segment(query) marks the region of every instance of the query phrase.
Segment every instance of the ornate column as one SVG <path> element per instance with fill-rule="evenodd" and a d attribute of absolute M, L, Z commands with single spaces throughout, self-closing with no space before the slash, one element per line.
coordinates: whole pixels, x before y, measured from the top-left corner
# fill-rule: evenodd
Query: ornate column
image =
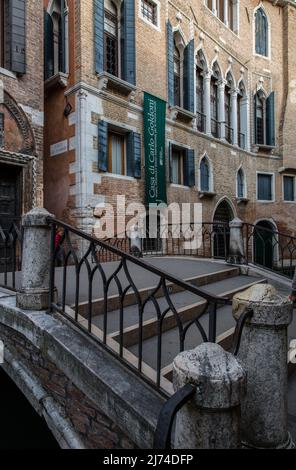
<path fill-rule="evenodd" d="M 223 11 L 224 15 L 223 15 L 224 17 L 224 22 L 227 27 L 229 23 L 228 14 L 228 0 L 224 0 L 223 4 L 224 2 L 223 8 L 224 6 L 224 13 Z"/>
<path fill-rule="evenodd" d="M 226 83 L 227 83 L 225 79 L 221 79 L 218 83 L 218 120 L 220 123 L 220 138 L 225 141 L 225 87 Z"/>
<path fill-rule="evenodd" d="M 207 135 L 211 135 L 211 106 L 210 102 L 211 98 L 210 93 L 211 95 L 211 87 L 210 89 L 211 83 L 212 71 L 208 71 L 203 73 L 204 85 L 204 98 L 203 96 L 204 102 L 204 111 L 206 118 L 206 133 Z"/>
<path fill-rule="evenodd" d="M 237 112 L 237 95 L 238 97 L 239 90 L 235 88 L 231 92 L 231 126 L 233 130 L 233 145 L 237 146 L 238 144 L 238 131 Z"/>

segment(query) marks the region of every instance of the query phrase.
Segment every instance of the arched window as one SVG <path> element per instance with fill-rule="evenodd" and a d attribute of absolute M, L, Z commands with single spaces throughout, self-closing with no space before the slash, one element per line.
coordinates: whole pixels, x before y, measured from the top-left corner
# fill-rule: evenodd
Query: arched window
<path fill-rule="evenodd" d="M 179 50 L 175 42 L 174 47 L 174 102 L 176 106 L 181 106 L 181 55 Z"/>
<path fill-rule="evenodd" d="M 211 127 L 212 135 L 217 138 L 221 137 L 220 136 L 220 126 L 218 120 L 218 82 L 221 77 L 221 74 L 219 68 L 217 64 L 216 63 L 213 67 L 213 74 L 211 78 L 210 95 L 211 118 Z"/>
<path fill-rule="evenodd" d="M 266 14 L 262 8 L 258 8 L 255 14 L 255 50 L 257 54 L 267 57 L 269 53 L 268 46 L 268 22 Z"/>
<path fill-rule="evenodd" d="M 201 161 L 200 166 L 200 191 L 203 192 L 209 192 L 211 189 L 210 168 L 210 165 L 208 160 L 205 156 Z"/>
<path fill-rule="evenodd" d="M 105 1 L 104 20 L 104 70 L 112 75 L 118 76 L 118 49 L 119 51 L 118 42 L 118 11 L 116 6 L 111 0 Z"/>
<path fill-rule="evenodd" d="M 233 142 L 233 131 L 231 119 L 231 90 L 233 87 L 233 80 L 231 74 L 228 74 L 227 78 L 227 82 L 225 86 L 224 97 L 225 120 L 225 137 L 228 142 L 232 144 Z"/>
<path fill-rule="evenodd" d="M 245 182 L 244 173 L 242 169 L 243 168 L 240 168 L 237 174 L 237 197 L 240 198 L 245 198 Z"/>
<path fill-rule="evenodd" d="M 200 132 L 204 132 L 205 128 L 204 111 L 204 80 L 202 75 L 203 71 L 198 67 L 196 69 L 196 101 L 197 123 L 197 127 Z"/>
<path fill-rule="evenodd" d="M 50 11 L 45 12 L 45 80 L 59 73 L 68 73 L 69 65 L 68 38 L 68 13 L 67 2 L 64 0 L 55 0 L 51 5 Z"/>

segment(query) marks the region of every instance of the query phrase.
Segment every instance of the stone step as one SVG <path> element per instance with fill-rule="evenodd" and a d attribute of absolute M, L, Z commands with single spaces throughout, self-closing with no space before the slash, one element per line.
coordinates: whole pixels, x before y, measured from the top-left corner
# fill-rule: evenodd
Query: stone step
<path fill-rule="evenodd" d="M 178 313 L 178 318 L 184 323 L 188 322 L 197 317 L 203 313 L 207 304 L 203 298 L 188 292 L 179 292 L 181 293 L 169 295 Z M 238 276 L 233 278 L 211 283 L 207 287 L 207 291 L 222 297 L 232 298 L 238 292 L 260 282 L 265 282 L 265 280 L 247 276 Z M 124 309 L 123 326 L 123 345 L 127 348 L 133 346 L 139 342 L 139 311 L 138 306 L 134 305 Z M 144 341 L 158 335 L 158 321 L 155 307 L 152 301 L 148 302 L 144 312 L 142 333 Z M 120 311 L 116 310 L 108 314 L 108 332 L 114 340 L 120 341 Z M 176 328 L 177 324 L 175 316 L 172 312 L 168 312 L 163 322 L 162 331 L 164 332 Z M 158 299 L 158 304 L 162 313 L 168 306 L 167 300 L 163 297 Z M 93 318 L 93 323 L 99 328 L 103 329 L 104 319 L 102 316 Z"/>
<path fill-rule="evenodd" d="M 209 263 L 213 270 L 208 272 L 187 277 L 185 271 L 181 279 L 197 287 L 201 288 L 210 284 L 224 280 L 233 278 L 239 275 L 239 268 L 215 264 L 212 265 Z M 139 294 L 143 302 L 153 293 L 160 279 L 155 277 L 156 284 L 152 284 L 154 279 L 152 275 L 149 285 L 145 287 L 139 288 Z M 120 307 L 120 298 L 118 294 L 108 295 L 107 312 L 116 312 L 115 317 Z M 103 315 L 105 306 L 103 297 L 92 301 L 92 316 Z M 127 312 L 130 306 L 134 306 L 137 302 L 136 296 L 133 290 L 131 290 L 125 295 L 124 307 Z M 79 314 L 87 318 L 89 305 L 88 302 L 81 302 L 79 305 Z M 181 293 L 183 289 L 175 284 L 167 283 L 171 294 Z M 162 289 L 160 289 L 155 296 L 156 299 L 163 297 L 164 294 Z M 121 279 L 123 290 L 128 285 L 127 280 Z M 112 324 L 112 315 L 110 315 L 110 321 Z M 71 308 L 75 308 L 73 304 Z"/>

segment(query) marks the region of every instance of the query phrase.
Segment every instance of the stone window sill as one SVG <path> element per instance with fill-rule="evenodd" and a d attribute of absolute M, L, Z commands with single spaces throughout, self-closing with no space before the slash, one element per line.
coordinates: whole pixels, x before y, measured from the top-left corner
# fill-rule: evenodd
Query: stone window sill
<path fill-rule="evenodd" d="M 136 90 L 136 86 L 133 85 L 128 82 L 110 74 L 106 72 L 101 72 L 103 73 L 97 74 L 97 76 L 100 90 L 115 90 L 126 96 L 130 97 L 130 99 L 133 99 L 135 95 Z"/>
<path fill-rule="evenodd" d="M 200 199 L 205 198 L 212 198 L 216 196 L 216 193 L 215 192 L 207 191 L 199 191 L 199 195 Z"/>
<path fill-rule="evenodd" d="M 180 119 L 184 121 L 190 122 L 194 120 L 196 117 L 196 115 L 187 110 L 183 108 L 178 106 L 175 106 L 170 108 L 170 115 L 171 119 L 175 121 L 175 120 Z"/>
<path fill-rule="evenodd" d="M 240 198 L 238 197 L 236 198 L 237 204 L 246 204 L 250 201 L 249 200 L 248 198 Z"/>
<path fill-rule="evenodd" d="M 61 72 L 59 72 L 45 81 L 45 90 L 48 90 L 54 87 L 58 86 L 62 88 L 66 88 L 68 85 L 68 81 L 69 75 Z"/>

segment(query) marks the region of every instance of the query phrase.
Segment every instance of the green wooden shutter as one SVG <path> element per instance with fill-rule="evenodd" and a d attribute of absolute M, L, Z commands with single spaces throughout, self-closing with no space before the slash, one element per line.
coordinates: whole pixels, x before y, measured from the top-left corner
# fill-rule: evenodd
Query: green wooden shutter
<path fill-rule="evenodd" d="M 173 29 L 171 24 L 168 20 L 167 25 L 167 64 L 168 72 L 167 70 L 168 76 L 168 103 L 170 107 L 174 106 L 174 44 Z"/>
<path fill-rule="evenodd" d="M 194 112 L 195 96 L 195 71 L 194 48 L 194 40 L 191 40 L 184 50 L 184 108 L 193 113 Z"/>
<path fill-rule="evenodd" d="M 9 34 L 10 40 L 10 70 L 18 74 L 22 75 L 26 73 L 26 4 L 25 0 L 9 0 L 9 20 L 10 30 Z"/>
<path fill-rule="evenodd" d="M 98 126 L 98 158 L 99 170 L 105 172 L 109 171 L 108 170 L 108 123 L 104 121 L 99 121 Z"/>
<path fill-rule="evenodd" d="M 51 16 L 44 10 L 44 36 L 45 34 L 44 41 L 44 76 L 45 80 L 53 76 L 54 72 L 54 49 L 53 44 L 54 40 L 53 33 L 53 22 Z"/>
<path fill-rule="evenodd" d="M 122 75 L 122 79 L 133 85 L 136 85 L 136 44 L 135 21 L 135 4 L 134 0 L 123 0 L 121 8 L 121 53 Z"/>
<path fill-rule="evenodd" d="M 275 146 L 275 95 L 273 91 L 268 97 L 266 101 L 266 141 L 267 145 L 274 146 Z"/>
<path fill-rule="evenodd" d="M 187 149 L 185 153 L 184 168 L 184 185 L 187 186 L 191 187 L 195 186 L 195 155 L 194 150 L 190 149 Z"/>
<path fill-rule="evenodd" d="M 141 135 L 134 132 L 130 132 L 127 136 L 127 155 L 126 159 L 127 163 L 127 176 L 134 177 L 140 179 L 141 177 Z"/>
<path fill-rule="evenodd" d="M 94 0 L 94 39 L 95 61 L 95 69 L 96 73 L 100 73 L 104 71 L 104 0 Z"/>

